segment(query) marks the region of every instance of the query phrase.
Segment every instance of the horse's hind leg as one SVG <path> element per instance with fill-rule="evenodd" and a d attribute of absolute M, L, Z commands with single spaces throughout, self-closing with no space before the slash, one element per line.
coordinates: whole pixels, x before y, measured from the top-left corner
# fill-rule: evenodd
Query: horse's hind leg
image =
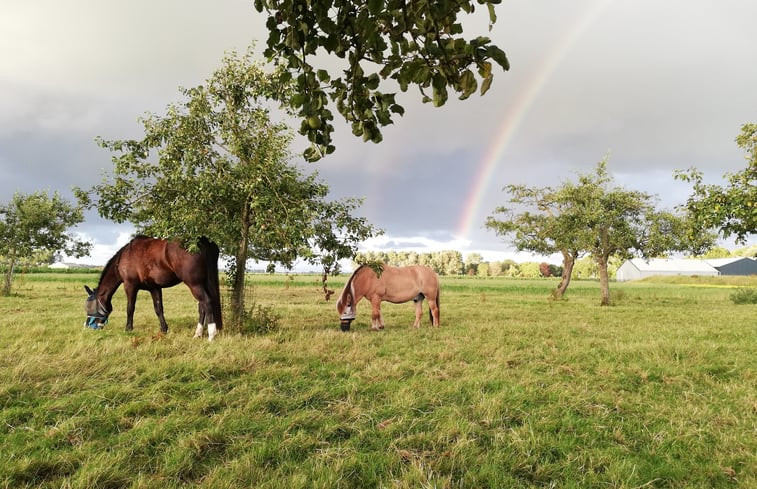
<path fill-rule="evenodd" d="M 438 301 L 436 298 L 432 300 L 428 300 L 432 322 L 432 326 L 440 327 L 440 311 Z"/>
<path fill-rule="evenodd" d="M 208 341 L 212 341 L 217 334 L 217 330 L 213 310 L 212 302 L 209 295 L 202 286 L 197 285 L 188 287 L 199 304 L 199 314 L 198 325 L 196 330 L 195 337 L 201 337 L 202 335 L 203 324 L 207 321 L 208 335 Z"/>
<path fill-rule="evenodd" d="M 206 320 L 206 316 L 204 307 L 202 302 L 198 302 L 198 322 L 195 333 L 194 338 L 198 338 L 202 337 L 203 333 L 204 325 Z"/>
<path fill-rule="evenodd" d="M 152 298 L 155 312 L 160 322 L 160 330 L 163 334 L 168 332 L 168 326 L 165 320 L 164 315 L 163 305 L 162 298 L 162 289 L 155 289 L 150 291 Z"/>

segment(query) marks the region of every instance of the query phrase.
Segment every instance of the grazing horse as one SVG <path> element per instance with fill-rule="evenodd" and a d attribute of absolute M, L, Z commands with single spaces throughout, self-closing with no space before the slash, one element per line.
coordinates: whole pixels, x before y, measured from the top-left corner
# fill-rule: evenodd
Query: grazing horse
<path fill-rule="evenodd" d="M 381 266 L 381 273 L 377 274 L 370 266 L 362 265 L 355 270 L 346 284 L 337 302 L 337 311 L 340 316 L 340 326 L 343 331 L 348 331 L 352 320 L 356 318 L 356 306 L 363 297 L 370 301 L 372 308 L 371 328 L 375 330 L 384 329 L 384 322 L 381 314 L 380 305 L 383 300 L 394 303 L 402 303 L 412 300 L 416 303 L 416 318 L 413 326 L 419 328 L 421 319 L 423 298 L 427 299 L 429 306 L 429 316 L 433 326 L 439 326 L 439 282 L 437 274 L 428 266 L 419 266 L 395 267 L 385 265 Z"/>
<path fill-rule="evenodd" d="M 188 252 L 175 242 L 141 236 L 137 236 L 124 246 L 108 261 L 101 274 L 97 287 L 93 290 L 84 285 L 89 296 L 84 306 L 88 315 L 86 325 L 96 329 L 105 324 L 112 310 L 111 299 L 122 282 L 127 299 L 127 321 L 125 329 L 129 331 L 133 329 L 133 318 L 138 290 L 147 290 L 151 294 L 155 312 L 159 319 L 161 332 L 165 333 L 169 330 L 163 314 L 162 289 L 184 282 L 198 302 L 199 316 L 195 337 L 202 337 L 203 327 L 207 323 L 209 341 L 213 340 L 218 330 L 222 329 L 222 323 L 217 261 L 219 254 L 218 246 L 205 238 L 199 239 L 199 253 L 193 254 Z"/>

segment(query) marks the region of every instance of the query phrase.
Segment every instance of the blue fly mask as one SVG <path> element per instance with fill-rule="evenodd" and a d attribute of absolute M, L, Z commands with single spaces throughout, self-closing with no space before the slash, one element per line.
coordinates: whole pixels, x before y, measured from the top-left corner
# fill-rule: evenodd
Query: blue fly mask
<path fill-rule="evenodd" d="M 101 329 L 108 321 L 108 311 L 101 302 L 97 299 L 96 294 L 97 289 L 93 290 L 86 286 L 84 286 L 88 294 L 88 298 L 86 300 L 84 305 L 87 316 L 84 326 L 93 329 Z"/>

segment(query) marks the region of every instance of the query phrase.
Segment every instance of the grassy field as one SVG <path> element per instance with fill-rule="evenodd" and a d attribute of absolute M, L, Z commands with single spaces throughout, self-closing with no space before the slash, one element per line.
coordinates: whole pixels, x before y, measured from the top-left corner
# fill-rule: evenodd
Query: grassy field
<path fill-rule="evenodd" d="M 110 324 L 100 332 L 83 328 L 84 282 L 94 287 L 97 275 L 31 274 L 21 277 L 11 297 L 0 297 L 0 487 L 101 488 L 295 488 L 299 487 L 476 488 L 683 488 L 757 487 L 757 305 L 735 305 L 728 299 L 735 286 L 757 285 L 757 279 L 671 279 L 612 285 L 616 305 L 599 308 L 599 286 L 593 282 L 573 282 L 566 301 L 549 301 L 553 280 L 442 278 L 441 329 L 430 329 L 426 312 L 421 330 L 412 330 L 413 304 L 383 306 L 387 330 L 371 333 L 369 308 L 362 302 L 351 333 L 340 332 L 333 299 L 325 303 L 316 277 L 254 276 L 254 301 L 280 315 L 278 330 L 264 335 L 242 335 L 227 331 L 213 343 L 192 339 L 197 308 L 184 285 L 165 291 L 169 335 L 161 336 L 148 294 L 140 293 L 133 333 L 125 333 L 124 292 L 117 292 Z M 337 277 L 331 285 L 340 289 L 346 277 Z"/>

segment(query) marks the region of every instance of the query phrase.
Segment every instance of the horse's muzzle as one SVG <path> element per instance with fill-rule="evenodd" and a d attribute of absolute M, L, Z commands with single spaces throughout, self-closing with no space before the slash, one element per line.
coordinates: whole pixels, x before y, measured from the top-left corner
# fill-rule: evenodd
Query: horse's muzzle
<path fill-rule="evenodd" d="M 346 332 L 350 330 L 350 326 L 353 319 L 341 319 L 340 322 L 340 327 L 343 332 Z"/>
<path fill-rule="evenodd" d="M 108 322 L 107 317 L 96 315 L 88 315 L 86 320 L 84 326 L 91 329 L 102 329 Z"/>

